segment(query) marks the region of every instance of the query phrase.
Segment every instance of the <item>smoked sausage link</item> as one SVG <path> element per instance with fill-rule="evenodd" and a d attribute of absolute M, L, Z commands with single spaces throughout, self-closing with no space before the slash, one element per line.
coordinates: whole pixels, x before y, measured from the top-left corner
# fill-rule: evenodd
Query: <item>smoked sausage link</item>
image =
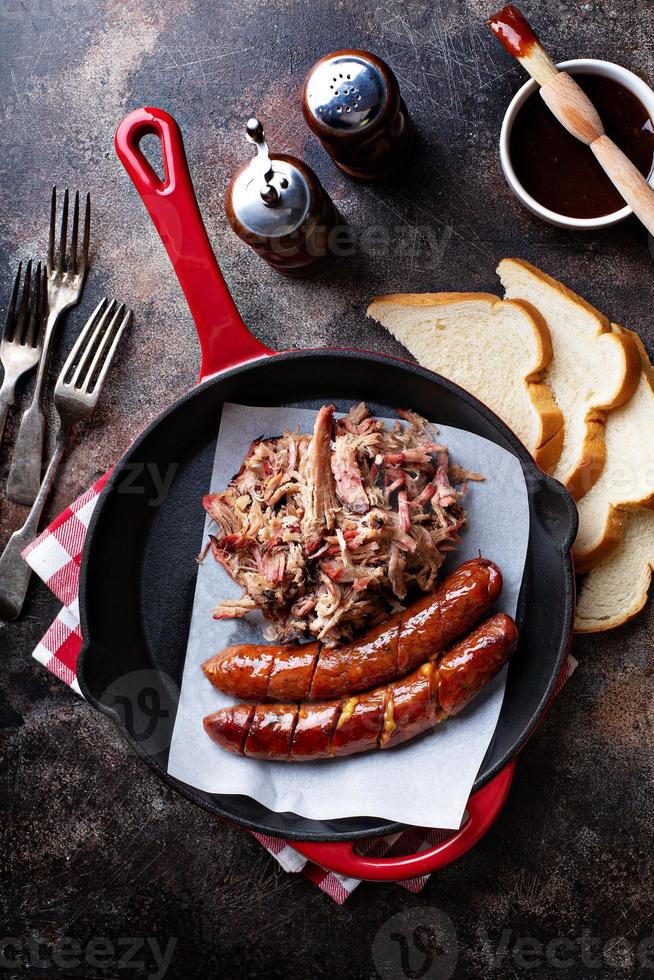
<path fill-rule="evenodd" d="M 315 642 L 295 646 L 242 644 L 229 647 L 203 664 L 205 674 L 212 684 L 224 692 L 246 700 L 267 701 L 320 701 L 343 697 L 367 690 L 405 675 L 467 633 L 492 606 L 502 590 L 502 576 L 496 565 L 487 559 L 479 558 L 465 563 L 448 576 L 434 592 L 422 598 L 351 643 L 337 648 L 331 648 Z"/>
<path fill-rule="evenodd" d="M 209 736 L 222 747 L 236 754 L 276 760 L 303 761 L 349 755 L 373 749 L 386 749 L 416 736 L 461 710 L 498 672 L 515 650 L 518 639 L 517 626 L 507 614 L 499 613 L 488 619 L 446 652 L 439 660 L 437 654 L 408 676 L 364 694 L 321 703 L 239 705 L 222 709 L 204 718 L 204 727 Z"/>

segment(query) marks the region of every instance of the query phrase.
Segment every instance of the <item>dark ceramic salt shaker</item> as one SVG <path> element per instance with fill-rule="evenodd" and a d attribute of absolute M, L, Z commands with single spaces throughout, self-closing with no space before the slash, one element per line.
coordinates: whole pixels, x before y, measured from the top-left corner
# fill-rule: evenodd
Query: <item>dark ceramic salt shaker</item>
<path fill-rule="evenodd" d="M 363 180 L 381 179 L 399 171 L 406 163 L 415 139 L 415 131 L 400 92 L 397 80 L 392 70 L 384 61 L 373 54 L 355 49 L 343 49 L 321 58 L 311 69 L 305 79 L 302 91 L 302 108 L 307 123 L 339 168 L 351 176 Z"/>
<path fill-rule="evenodd" d="M 247 139 L 256 146 L 256 156 L 236 172 L 228 187 L 225 205 L 228 220 L 235 233 L 278 272 L 293 276 L 311 275 L 329 252 L 330 232 L 339 222 L 337 211 L 313 170 L 300 160 L 287 154 L 271 154 L 265 141 L 262 124 L 252 117 L 246 125 Z"/>

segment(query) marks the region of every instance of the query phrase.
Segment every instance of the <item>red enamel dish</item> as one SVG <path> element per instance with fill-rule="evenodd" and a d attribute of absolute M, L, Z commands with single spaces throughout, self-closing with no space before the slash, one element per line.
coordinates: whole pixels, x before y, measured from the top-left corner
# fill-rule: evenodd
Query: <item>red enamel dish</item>
<path fill-rule="evenodd" d="M 202 352 L 201 382 L 154 421 L 138 438 L 112 472 L 92 517 L 82 564 L 80 606 L 84 643 L 78 666 L 81 689 L 91 704 L 109 716 L 161 777 L 188 798 L 221 817 L 258 832 L 285 838 L 319 865 L 353 877 L 380 880 L 405 879 L 433 872 L 465 854 L 489 829 L 507 797 L 517 755 L 544 715 L 565 661 L 573 619 L 574 581 L 569 550 L 576 530 L 576 509 L 565 488 L 541 472 L 520 442 L 491 411 L 456 385 L 414 364 L 372 352 L 330 349 L 274 353 L 252 336 L 235 307 L 210 246 L 193 191 L 179 128 L 167 112 L 145 107 L 130 114 L 118 127 L 115 146 L 163 241 L 194 316 Z M 195 559 L 204 519 L 199 502 L 209 483 L 222 404 L 227 401 L 264 405 L 293 403 L 315 408 L 327 399 L 341 409 L 365 399 L 376 413 L 393 416 L 395 405 L 406 405 L 432 419 L 473 431 L 508 449 L 521 461 L 530 492 L 530 542 L 518 613 L 522 642 L 509 670 L 506 692 L 496 731 L 474 785 L 463 828 L 428 850 L 402 857 L 365 857 L 356 852 L 357 841 L 403 830 L 404 826 L 369 817 L 316 821 L 291 813 L 274 813 L 248 797 L 208 795 L 170 778 L 165 769 L 185 652 L 195 583 Z M 146 134 L 156 134 L 161 142 L 164 176 L 160 180 L 138 147 Z M 143 703 L 158 705 L 155 730 L 144 722 Z M 152 474 L 173 474 L 166 493 Z"/>

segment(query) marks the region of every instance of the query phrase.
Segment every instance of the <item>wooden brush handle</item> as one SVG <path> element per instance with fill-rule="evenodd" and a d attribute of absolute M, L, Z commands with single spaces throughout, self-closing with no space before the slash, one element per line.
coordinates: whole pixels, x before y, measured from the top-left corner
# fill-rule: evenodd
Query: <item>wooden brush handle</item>
<path fill-rule="evenodd" d="M 559 122 L 575 137 L 590 147 L 596 158 L 626 202 L 650 233 L 654 236 L 654 190 L 648 184 L 645 178 L 630 160 L 606 134 L 598 113 L 579 85 L 566 72 L 560 72 L 541 87 L 541 96 Z"/>
<path fill-rule="evenodd" d="M 565 72 L 559 72 L 541 87 L 540 92 L 543 99 L 555 117 L 575 138 L 588 145 L 592 144 L 597 138 L 604 134 L 604 127 L 596 110 L 584 92 L 571 76 Z"/>
<path fill-rule="evenodd" d="M 624 199 L 652 236 L 654 236 L 654 189 L 648 184 L 646 179 L 626 155 L 607 135 L 603 134 L 592 143 L 590 147 L 596 158 Z"/>

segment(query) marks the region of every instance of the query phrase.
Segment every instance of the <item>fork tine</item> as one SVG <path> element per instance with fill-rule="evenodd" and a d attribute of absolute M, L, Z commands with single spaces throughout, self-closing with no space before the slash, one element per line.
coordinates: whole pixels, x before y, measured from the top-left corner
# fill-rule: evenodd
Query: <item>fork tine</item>
<path fill-rule="evenodd" d="M 85 276 L 88 260 L 90 233 L 91 209 L 90 193 L 86 193 L 83 235 L 81 261 L 79 271 L 83 278 Z"/>
<path fill-rule="evenodd" d="M 42 348 L 43 344 L 48 309 L 47 286 L 47 271 L 44 263 L 39 263 L 38 272 L 39 276 L 38 283 L 38 290 L 35 297 L 36 313 L 34 328 L 30 340 L 32 347 L 37 349 Z"/>
<path fill-rule="evenodd" d="M 32 346 L 36 349 L 42 349 L 43 345 L 48 313 L 47 270 L 45 264 L 40 265 L 40 287 L 38 293 L 38 311 L 32 341 Z"/>
<path fill-rule="evenodd" d="M 15 328 L 15 315 L 16 305 L 22 273 L 22 262 L 19 262 L 18 270 L 15 277 L 9 304 L 6 313 L 3 331 L 3 339 L 10 341 L 13 339 Z"/>
<path fill-rule="evenodd" d="M 41 262 L 38 262 L 34 278 L 34 286 L 29 311 L 29 320 L 22 343 L 31 347 L 36 347 L 36 338 L 41 315 L 41 275 L 42 271 Z"/>
<path fill-rule="evenodd" d="M 49 310 L 48 281 L 47 274 L 47 269 L 42 269 L 41 296 L 41 320 L 39 332 L 37 339 L 38 346 L 42 347 L 44 342 L 47 325 Z"/>
<path fill-rule="evenodd" d="M 29 319 L 30 299 L 32 272 L 32 259 L 27 262 L 25 269 L 25 274 L 20 304 L 16 318 L 14 334 L 14 341 L 20 344 L 24 343 L 26 333 Z"/>
<path fill-rule="evenodd" d="M 115 300 L 111 300 L 98 324 L 83 353 L 71 382 L 73 386 L 82 389 L 86 387 L 88 379 L 97 362 L 97 354 L 103 347 L 106 336 L 110 333 L 115 317 L 114 315 L 118 304 Z"/>
<path fill-rule="evenodd" d="M 103 365 L 95 381 L 91 390 L 92 395 L 97 398 L 100 393 L 113 359 L 119 342 L 121 338 L 132 318 L 132 311 L 121 304 L 121 309 L 126 310 L 125 314 L 115 334 L 109 350 L 106 352 Z M 92 381 L 93 371 L 90 371 L 87 377 L 88 382 Z M 111 326 L 113 328 L 114 323 L 118 316 L 118 312 Z M 111 332 L 111 327 L 107 334 L 108 337 Z"/>
<path fill-rule="evenodd" d="M 62 212 L 61 225 L 59 249 L 59 253 L 57 265 L 58 270 L 65 271 L 66 265 L 66 254 L 67 236 L 68 216 L 69 194 L 68 188 L 66 188 L 64 195 Z"/>
<path fill-rule="evenodd" d="M 52 273 L 54 266 L 55 224 L 56 226 L 56 185 L 52 187 L 51 203 L 50 222 L 49 235 L 48 258 L 48 272 Z"/>
<path fill-rule="evenodd" d="M 76 386 L 83 362 L 88 354 L 88 347 L 92 347 L 94 339 L 97 335 L 99 329 L 108 317 L 108 309 L 111 305 L 107 297 L 103 297 L 89 318 L 77 339 L 67 359 L 60 376 L 66 384 Z M 68 374 L 75 368 L 70 381 L 66 381 Z M 79 363 L 75 366 L 78 355 L 81 355 Z"/>
<path fill-rule="evenodd" d="M 99 392 L 100 386 L 98 382 L 93 384 L 95 373 L 102 359 L 106 357 L 106 353 L 117 326 L 122 317 L 126 314 L 126 308 L 124 304 L 120 304 L 115 311 L 112 309 L 112 318 L 99 343 L 89 366 L 85 374 L 83 381 L 79 385 L 87 394 L 96 390 Z"/>
<path fill-rule="evenodd" d="M 71 271 L 74 275 L 77 271 L 77 265 L 78 237 L 79 213 L 79 191 L 76 191 L 74 201 L 73 218 L 71 242 Z"/>

